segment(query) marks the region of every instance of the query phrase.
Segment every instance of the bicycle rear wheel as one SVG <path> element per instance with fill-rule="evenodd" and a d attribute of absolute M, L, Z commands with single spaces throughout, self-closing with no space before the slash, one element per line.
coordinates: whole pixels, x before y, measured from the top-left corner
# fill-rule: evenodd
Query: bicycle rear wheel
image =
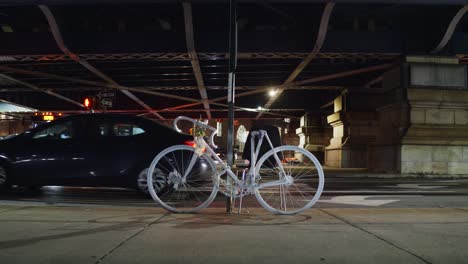
<path fill-rule="evenodd" d="M 269 151 L 260 158 L 257 164 L 256 169 L 258 185 L 255 194 L 260 204 L 266 209 L 275 214 L 294 214 L 299 213 L 313 206 L 318 200 L 323 190 L 324 184 L 324 175 L 323 170 L 319 162 L 311 152 L 295 146 L 280 146 Z"/>
<path fill-rule="evenodd" d="M 214 164 L 210 158 L 205 154 L 199 156 L 193 147 L 182 145 L 177 145 L 164 150 L 153 159 L 148 171 L 148 182 L 153 182 L 153 177 L 157 177 L 159 180 L 163 179 L 165 187 L 157 193 L 153 185 L 148 185 L 148 189 L 153 199 L 166 209 L 173 212 L 183 213 L 186 212 L 196 212 L 208 206 L 215 198 L 218 188 L 217 172 Z"/>

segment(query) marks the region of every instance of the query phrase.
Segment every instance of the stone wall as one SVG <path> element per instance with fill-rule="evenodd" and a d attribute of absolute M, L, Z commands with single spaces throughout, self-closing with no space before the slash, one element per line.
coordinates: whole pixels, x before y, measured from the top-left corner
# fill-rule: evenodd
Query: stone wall
<path fill-rule="evenodd" d="M 383 83 L 386 92 L 382 107 L 377 108 L 379 126 L 377 130 L 376 141 L 369 148 L 368 164 L 371 171 L 380 172 L 395 172 L 404 175 L 443 176 L 453 176 L 468 175 L 468 91 L 466 85 L 466 71 L 465 66 L 456 64 L 458 60 L 441 60 L 437 58 L 433 59 L 429 57 L 415 62 L 410 62 L 395 70 L 384 74 Z M 448 66 L 439 63 L 453 63 Z M 421 67 L 421 63 L 427 63 Z"/>
<path fill-rule="evenodd" d="M 454 146 L 422 145 L 403 145 L 401 150 L 402 154 L 402 160 L 401 173 L 406 174 L 428 174 L 432 175 L 436 174 L 453 175 L 463 174 L 464 175 L 468 174 L 468 146 Z"/>
<path fill-rule="evenodd" d="M 334 106 L 335 113 L 327 117 L 328 122 L 333 128 L 333 137 L 326 148 L 325 155 L 325 165 L 332 167 L 345 168 L 366 168 L 368 165 L 368 145 L 375 141 L 377 124 L 377 118 L 374 105 L 376 101 L 374 95 L 353 93 L 348 93 L 339 96 L 335 99 Z"/>
<path fill-rule="evenodd" d="M 296 133 L 299 137 L 299 141 L 296 145 L 309 151 L 323 164 L 325 157 L 325 148 L 329 143 L 330 139 L 332 136 L 333 131 L 332 127 L 327 124 L 324 120 L 324 118 L 321 113 L 307 113 L 301 117 L 300 123 L 300 127 L 296 129 Z"/>
<path fill-rule="evenodd" d="M 28 121 L 18 120 L 17 119 L 5 120 L 5 119 L 0 121 L 0 135 L 1 137 L 6 136 L 12 134 L 18 134 L 22 133 L 30 128 L 32 122 Z"/>
<path fill-rule="evenodd" d="M 401 173 L 407 173 L 436 174 L 447 174 L 451 175 L 464 174 L 468 174 L 468 91 L 431 89 L 408 89 L 408 100 L 411 104 L 410 117 L 411 123 L 406 134 L 402 139 L 401 158 Z"/>
<path fill-rule="evenodd" d="M 371 112 L 348 112 L 346 113 L 336 113 L 328 117 L 328 121 L 333 126 L 333 137 L 330 141 L 330 145 L 326 146 L 326 166 L 344 168 L 363 168 L 367 167 L 368 145 L 375 141 L 376 127 L 376 114 Z"/>
<path fill-rule="evenodd" d="M 374 143 L 369 144 L 368 167 L 370 171 L 388 173 L 397 173 L 401 171 L 401 139 L 407 130 L 409 119 L 409 106 L 402 102 L 398 103 L 394 103 L 377 109 L 377 117 L 378 125 L 376 129 L 376 139 Z"/>

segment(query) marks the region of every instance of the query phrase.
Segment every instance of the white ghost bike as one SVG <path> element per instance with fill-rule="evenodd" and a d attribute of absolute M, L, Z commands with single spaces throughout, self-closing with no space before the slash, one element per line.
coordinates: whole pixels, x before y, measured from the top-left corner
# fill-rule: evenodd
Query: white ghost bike
<path fill-rule="evenodd" d="M 324 188 L 324 175 L 323 170 L 319 162 L 313 154 L 306 150 L 295 146 L 285 145 L 274 148 L 267 133 L 263 130 L 251 132 L 251 161 L 248 168 L 242 171 L 242 177 L 238 177 L 225 162 L 218 157 L 213 148 L 217 148 L 213 140 L 218 130 L 204 122 L 182 116 L 174 119 L 174 128 L 179 131 L 178 122 L 182 120 L 193 123 L 196 128 L 211 132 L 207 143 L 203 136 L 195 136 L 194 141 L 185 145 L 178 145 L 167 148 L 158 154 L 153 160 L 149 168 L 147 176 L 148 183 L 154 182 L 148 185 L 149 191 L 153 199 L 164 208 L 170 211 L 183 213 L 196 212 L 207 207 L 215 198 L 219 191 L 225 195 L 242 199 L 243 195 L 254 194 L 261 205 L 269 211 L 275 214 L 297 214 L 313 206 L 318 200 Z M 258 159 L 260 148 L 265 139 L 271 149 Z"/>

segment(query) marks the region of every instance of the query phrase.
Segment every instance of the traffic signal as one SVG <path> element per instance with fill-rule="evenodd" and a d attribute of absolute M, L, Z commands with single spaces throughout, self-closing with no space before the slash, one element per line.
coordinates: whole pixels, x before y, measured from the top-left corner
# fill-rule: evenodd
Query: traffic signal
<path fill-rule="evenodd" d="M 83 104 L 85 108 L 89 109 L 93 109 L 95 106 L 95 101 L 96 101 L 94 97 L 90 96 L 89 97 L 85 97 L 83 101 Z"/>

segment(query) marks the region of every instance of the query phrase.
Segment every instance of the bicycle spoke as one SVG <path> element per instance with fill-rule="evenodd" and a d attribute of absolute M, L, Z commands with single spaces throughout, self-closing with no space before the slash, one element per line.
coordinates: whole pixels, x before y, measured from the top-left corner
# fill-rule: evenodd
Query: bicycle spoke
<path fill-rule="evenodd" d="M 178 212 L 192 212 L 197 211 L 207 206 L 214 198 L 216 194 L 215 181 L 213 177 L 216 168 L 212 162 L 207 158 L 203 158 L 195 153 L 193 148 L 186 146 L 175 146 L 165 150 L 158 155 L 157 160 L 153 161 L 155 167 L 159 168 L 161 171 L 166 172 L 165 179 L 168 184 L 168 190 L 161 193 L 155 193 L 153 187 L 153 192 L 150 192 L 153 198 L 165 208 L 171 211 Z"/>
<path fill-rule="evenodd" d="M 323 173 L 320 169 L 320 164 L 316 164 L 316 160 L 312 158 L 314 156 L 307 151 L 294 146 L 284 146 L 275 148 L 275 152 L 267 156 L 261 158 L 257 166 L 260 177 L 260 184 L 279 181 L 277 187 L 269 187 L 258 189 L 256 196 L 260 203 L 267 209 L 275 213 L 286 214 L 291 214 L 300 212 L 312 206 L 316 201 L 320 195 L 322 186 L 320 183 L 323 179 Z M 293 161 L 279 164 L 271 159 L 277 155 L 285 160 L 295 156 L 295 154 L 302 154 L 304 161 L 300 164 L 292 164 Z M 312 188 L 311 185 L 318 184 L 316 188 Z"/>

